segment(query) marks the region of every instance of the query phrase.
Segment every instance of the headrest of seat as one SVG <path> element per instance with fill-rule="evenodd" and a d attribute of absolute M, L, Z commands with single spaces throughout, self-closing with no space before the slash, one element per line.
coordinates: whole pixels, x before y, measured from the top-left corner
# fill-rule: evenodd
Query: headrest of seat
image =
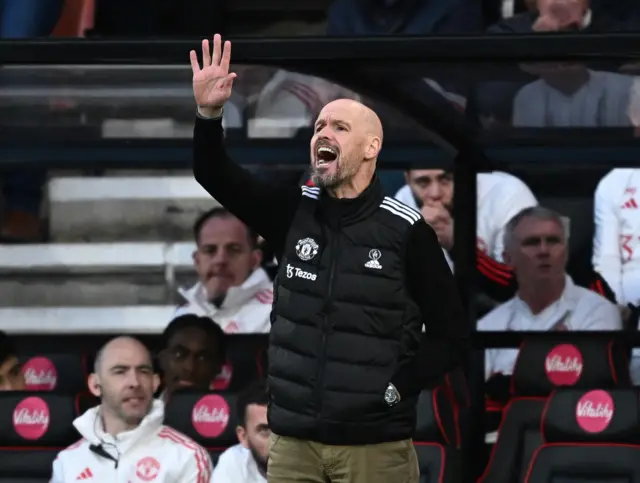
<path fill-rule="evenodd" d="M 25 379 L 27 390 L 32 391 L 54 391 L 72 394 L 86 388 L 86 362 L 83 354 L 27 354 L 19 356 L 22 364 L 22 369 Z"/>
<path fill-rule="evenodd" d="M 545 441 L 549 443 L 554 442 L 594 442 L 640 444 L 640 406 L 638 393 L 635 389 L 599 390 L 558 389 L 548 400 L 542 418 L 542 430 Z"/>
<path fill-rule="evenodd" d="M 556 387 L 567 386 L 584 389 L 596 387 L 611 389 L 618 385 L 617 367 L 624 367 L 626 361 L 616 365 L 616 359 L 624 355 L 621 350 L 619 355 L 612 350 L 613 344 L 607 340 L 602 341 L 591 339 L 576 340 L 569 343 L 545 338 L 525 341 L 520 348 L 519 353 L 511 380 L 511 396 L 526 397 L 547 397 Z"/>
<path fill-rule="evenodd" d="M 439 387 L 433 390 L 423 390 L 420 395 L 417 407 L 417 417 L 416 430 L 414 436 L 414 440 L 421 442 L 429 442 L 449 444 L 455 446 L 457 445 L 457 431 L 454 413 L 453 402 L 444 387 Z"/>
<path fill-rule="evenodd" d="M 75 397 L 59 394 L 36 392 L 0 392 L 0 446 L 65 446 L 77 440 L 78 434 L 72 424 L 77 414 L 75 403 Z"/>
<path fill-rule="evenodd" d="M 171 396 L 165 408 L 165 424 L 179 431 L 205 447 L 215 447 L 237 444 L 236 428 L 238 420 L 235 407 L 237 397 L 233 394 L 198 391 L 178 391 Z"/>

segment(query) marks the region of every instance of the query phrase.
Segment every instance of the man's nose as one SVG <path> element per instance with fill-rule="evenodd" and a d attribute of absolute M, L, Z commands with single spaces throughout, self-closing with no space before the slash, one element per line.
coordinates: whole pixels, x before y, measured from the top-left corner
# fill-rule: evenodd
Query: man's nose
<path fill-rule="evenodd" d="M 442 189 L 438 183 L 432 183 L 426 188 L 425 193 L 428 199 L 437 200 L 441 199 L 443 195 Z"/>
<path fill-rule="evenodd" d="M 212 258 L 212 262 L 218 264 L 224 264 L 228 262 L 228 254 L 226 250 L 218 250 Z"/>
<path fill-rule="evenodd" d="M 188 375 L 192 375 L 194 373 L 196 365 L 195 361 L 193 357 L 187 357 L 185 358 L 184 358 L 181 364 L 181 370 L 184 374 Z"/>
<path fill-rule="evenodd" d="M 550 246 L 547 242 L 543 241 L 541 241 L 538 246 L 537 255 L 540 257 L 548 257 L 550 254 Z"/>
<path fill-rule="evenodd" d="M 139 387 L 140 385 L 140 378 L 138 373 L 134 371 L 129 372 L 128 382 L 127 380 L 129 387 Z"/>

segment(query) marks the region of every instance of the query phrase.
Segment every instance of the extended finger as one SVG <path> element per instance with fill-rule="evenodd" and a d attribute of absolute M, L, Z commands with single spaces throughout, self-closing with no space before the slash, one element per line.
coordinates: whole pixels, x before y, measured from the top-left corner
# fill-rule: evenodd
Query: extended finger
<path fill-rule="evenodd" d="M 238 76 L 234 73 L 230 73 L 226 78 L 224 83 L 226 87 L 232 87 L 234 79 Z"/>
<path fill-rule="evenodd" d="M 202 43 L 203 64 L 203 68 L 208 68 L 211 64 L 211 57 L 210 52 L 209 43 L 208 39 L 204 39 Z"/>
<path fill-rule="evenodd" d="M 192 69 L 193 74 L 195 74 L 201 70 L 200 67 L 195 50 L 191 50 L 190 53 L 190 61 Z"/>
<path fill-rule="evenodd" d="M 213 40 L 213 53 L 212 66 L 216 66 L 220 65 L 221 53 L 222 48 L 221 43 L 221 37 L 219 34 L 215 34 Z"/>
<path fill-rule="evenodd" d="M 220 67 L 226 72 L 228 72 L 230 64 L 231 54 L 231 42 L 229 41 L 225 41 L 224 45 L 224 49 L 222 54 L 222 58 L 220 63 Z"/>

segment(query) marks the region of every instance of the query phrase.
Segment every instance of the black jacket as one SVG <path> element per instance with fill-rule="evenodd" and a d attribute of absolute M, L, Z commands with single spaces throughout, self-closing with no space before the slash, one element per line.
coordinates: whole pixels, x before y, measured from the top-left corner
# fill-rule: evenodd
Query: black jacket
<path fill-rule="evenodd" d="M 270 425 L 276 434 L 340 445 L 366 444 L 410 438 L 414 430 L 416 397 L 420 389 L 441 380 L 444 374 L 460 365 L 466 355 L 468 328 L 452 275 L 433 231 L 417 213 L 385 198 L 377 179 L 358 199 L 337 201 L 316 188 L 282 187 L 262 183 L 228 158 L 224 148 L 221 121 L 197 119 L 194 134 L 194 174 L 197 181 L 218 201 L 271 243 L 281 264 L 276 283 L 269 363 Z M 383 395 L 388 382 L 394 383 L 403 400 L 392 409 L 385 405 Z M 426 341 L 420 344 L 420 331 L 424 323 Z M 370 274 L 364 269 L 368 260 L 373 263 Z M 375 268 L 374 259 L 383 269 Z"/>

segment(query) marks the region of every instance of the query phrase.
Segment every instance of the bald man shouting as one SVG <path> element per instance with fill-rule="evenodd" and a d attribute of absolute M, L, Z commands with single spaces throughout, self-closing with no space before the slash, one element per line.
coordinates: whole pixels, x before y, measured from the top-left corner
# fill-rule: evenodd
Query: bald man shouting
<path fill-rule="evenodd" d="M 325 106 L 317 118 L 310 146 L 312 178 L 317 187 L 278 187 L 259 181 L 229 158 L 223 146 L 222 115 L 236 75 L 229 72 L 231 44 L 215 35 L 212 56 L 208 40 L 203 42 L 203 67 L 199 65 L 196 53 L 192 50 L 193 88 L 198 111 L 194 134 L 194 177 L 213 197 L 277 248 L 278 267 L 271 320 L 268 378 L 270 398 L 268 420 L 272 434 L 267 475 L 269 483 L 418 483 L 418 461 L 411 441 L 416 421 L 416 402 L 421 389 L 440 380 L 445 373 L 462 363 L 466 348 L 467 326 L 451 273 L 435 235 L 419 213 L 384 194 L 374 171 L 383 140 L 382 126 L 375 112 L 352 100 L 337 100 Z M 421 328 L 425 328 L 428 343 L 421 345 Z"/>
<path fill-rule="evenodd" d="M 157 375 L 153 371 L 151 357 L 145 346 L 135 339 L 128 337 L 117 337 L 106 344 L 97 355 L 93 373 L 89 376 L 88 385 L 92 394 L 101 399 L 100 405 L 88 410 L 72 423 L 83 438 L 60 453 L 54 462 L 51 483 L 63 483 L 79 480 L 101 483 L 152 481 L 156 483 L 204 483 L 210 481 L 212 465 L 207 451 L 182 434 L 163 425 L 164 409 L 162 401 L 152 399 L 159 382 Z"/>

